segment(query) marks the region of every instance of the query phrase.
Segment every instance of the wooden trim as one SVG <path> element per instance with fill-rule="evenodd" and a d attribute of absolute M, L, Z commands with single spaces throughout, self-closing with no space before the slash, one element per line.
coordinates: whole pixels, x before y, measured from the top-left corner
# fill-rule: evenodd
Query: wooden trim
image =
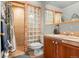
<path fill-rule="evenodd" d="M 26 52 L 28 47 L 28 43 L 27 40 L 29 39 L 28 36 L 28 13 L 27 15 L 28 9 L 27 11 L 28 7 L 26 2 L 25 4 L 25 8 L 24 11 L 25 9 L 24 16 L 25 16 L 24 19 L 24 32 L 25 38 L 25 42 L 23 43 L 25 43 L 24 47 L 25 45 L 24 50 Z M 27 34 L 26 35 L 26 33 L 27 33 Z"/>
<path fill-rule="evenodd" d="M 23 39 L 24 43 L 24 47 L 23 45 L 24 49 L 24 53 L 25 51 L 25 45 L 26 47 L 25 42 L 25 4 L 24 7 L 24 23 L 23 21 L 24 25 L 24 35 L 23 33 L 24 37 L 24 41 Z"/>
<path fill-rule="evenodd" d="M 62 14 L 64 12 L 56 11 L 54 12 L 57 13 L 61 13 Z"/>
<path fill-rule="evenodd" d="M 55 11 L 54 13 L 54 16 L 53 19 L 55 25 Z"/>
<path fill-rule="evenodd" d="M 53 10 L 45 8 L 47 9 L 45 10 L 49 10 L 56 13 L 61 13 L 63 12 Z"/>
<path fill-rule="evenodd" d="M 53 12 L 54 12 L 56 11 L 49 9 L 45 9 Z"/>
<path fill-rule="evenodd" d="M 32 5 L 32 4 L 27 3 L 28 6 L 30 6 L 41 9 L 41 7 Z"/>
<path fill-rule="evenodd" d="M 10 1 L 14 3 L 18 3 L 24 5 L 26 4 L 21 1 Z"/>
<path fill-rule="evenodd" d="M 61 24 L 68 24 L 72 23 L 79 22 L 79 20 L 76 20 L 76 21 L 64 22 L 58 23 Z"/>
<path fill-rule="evenodd" d="M 10 2 L 12 3 L 12 6 L 17 7 L 19 7 L 24 8 L 24 4 L 14 2 Z"/>
<path fill-rule="evenodd" d="M 14 5 L 11 6 L 23 8 L 25 7 Z"/>

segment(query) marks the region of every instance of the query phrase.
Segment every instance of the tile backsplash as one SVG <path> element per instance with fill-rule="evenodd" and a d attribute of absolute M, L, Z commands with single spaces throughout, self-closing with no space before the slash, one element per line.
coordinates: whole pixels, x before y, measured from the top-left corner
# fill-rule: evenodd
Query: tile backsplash
<path fill-rule="evenodd" d="M 75 23 L 64 24 L 60 24 L 60 29 L 59 29 L 61 33 L 71 35 L 79 36 L 79 22 L 73 22 Z M 51 25 L 45 25 L 45 29 L 44 33 L 47 34 L 53 34 L 54 26 L 56 25 L 52 24 L 49 24 Z M 67 33 L 64 33 L 65 32 Z"/>

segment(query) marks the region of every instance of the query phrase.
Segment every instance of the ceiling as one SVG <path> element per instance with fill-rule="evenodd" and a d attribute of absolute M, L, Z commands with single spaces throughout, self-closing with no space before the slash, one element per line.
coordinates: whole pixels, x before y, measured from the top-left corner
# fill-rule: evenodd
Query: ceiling
<path fill-rule="evenodd" d="M 52 4 L 52 5 L 63 9 L 64 8 L 69 6 L 78 2 L 79 1 L 49 1 L 46 3 L 51 4 Z"/>

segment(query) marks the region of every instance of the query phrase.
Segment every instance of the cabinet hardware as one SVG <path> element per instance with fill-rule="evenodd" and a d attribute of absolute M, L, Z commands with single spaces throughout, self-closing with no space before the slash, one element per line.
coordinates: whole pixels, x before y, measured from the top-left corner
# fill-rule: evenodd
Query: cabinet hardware
<path fill-rule="evenodd" d="M 72 58 L 76 58 L 78 56 L 69 56 Z"/>
<path fill-rule="evenodd" d="M 55 44 L 58 44 L 58 42 L 55 42 Z"/>
<path fill-rule="evenodd" d="M 54 41 L 51 42 L 54 43 Z"/>

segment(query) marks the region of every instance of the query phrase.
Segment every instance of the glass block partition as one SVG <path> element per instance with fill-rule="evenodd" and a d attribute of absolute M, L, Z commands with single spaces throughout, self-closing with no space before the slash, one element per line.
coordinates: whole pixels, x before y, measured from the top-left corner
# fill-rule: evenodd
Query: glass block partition
<path fill-rule="evenodd" d="M 45 24 L 53 24 L 54 22 L 54 12 L 50 10 L 45 10 Z"/>
<path fill-rule="evenodd" d="M 41 16 L 40 18 L 41 14 L 40 16 L 41 11 L 40 8 L 29 5 L 28 6 L 28 43 L 30 43 L 35 42 L 40 40 L 41 32 Z"/>
<path fill-rule="evenodd" d="M 61 23 L 61 19 L 62 13 L 61 12 L 57 12 L 52 10 L 47 9 L 46 11 L 45 9 L 45 23 L 46 25 L 53 24 L 57 24 Z"/>

